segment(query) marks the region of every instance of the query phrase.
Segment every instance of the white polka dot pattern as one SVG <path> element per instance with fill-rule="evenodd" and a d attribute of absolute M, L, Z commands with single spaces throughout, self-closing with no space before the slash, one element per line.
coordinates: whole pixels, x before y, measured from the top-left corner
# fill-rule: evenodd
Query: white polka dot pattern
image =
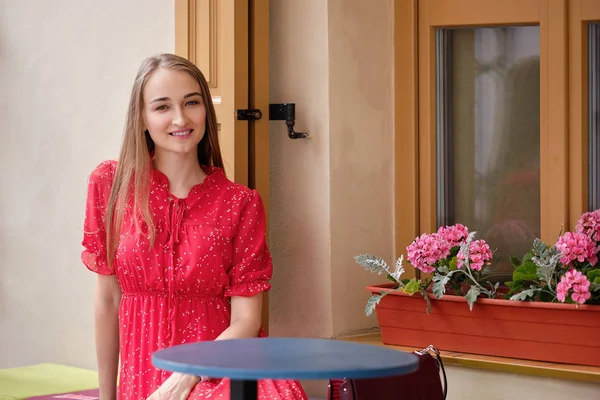
<path fill-rule="evenodd" d="M 156 229 L 156 241 L 150 249 L 147 232 L 140 221 L 141 233 L 137 230 L 132 215 L 132 204 L 126 207 L 123 227 L 115 258 L 115 269 L 109 269 L 106 259 L 106 237 L 104 223 L 108 198 L 116 167 L 116 161 L 105 161 L 90 174 L 84 231 L 82 260 L 88 269 L 100 274 L 116 274 L 123 293 L 119 312 L 121 368 L 119 384 L 119 400 L 146 399 L 170 374 L 152 367 L 151 356 L 157 350 L 179 344 L 214 339 L 230 325 L 230 296 L 251 296 L 270 289 L 269 281 L 272 275 L 272 261 L 265 239 L 266 224 L 262 200 L 256 191 L 229 181 L 220 168 L 206 168 L 207 177 L 202 183 L 193 187 L 186 198 L 178 198 L 169 193 L 169 182 L 167 176 L 153 169 L 150 197 L 150 208 Z M 264 380 L 259 382 L 259 399 L 307 399 L 298 381 Z M 229 381 L 225 379 L 212 379 L 198 384 L 188 399 L 229 399 Z"/>

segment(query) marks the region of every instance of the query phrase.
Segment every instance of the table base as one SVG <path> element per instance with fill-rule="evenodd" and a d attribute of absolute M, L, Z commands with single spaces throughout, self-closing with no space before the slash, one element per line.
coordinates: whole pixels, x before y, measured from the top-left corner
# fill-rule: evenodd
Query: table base
<path fill-rule="evenodd" d="M 257 393 L 258 389 L 257 381 L 249 380 L 230 380 L 230 400 L 257 400 L 258 397 Z"/>

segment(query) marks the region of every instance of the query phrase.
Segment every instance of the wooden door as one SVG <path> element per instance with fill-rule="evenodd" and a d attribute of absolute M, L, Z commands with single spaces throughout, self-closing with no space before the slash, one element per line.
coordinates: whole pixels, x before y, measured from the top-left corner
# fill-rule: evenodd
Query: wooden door
<path fill-rule="evenodd" d="M 258 190 L 261 196 L 268 216 L 269 204 L 269 122 L 268 114 L 269 102 L 269 0 L 175 0 L 175 52 L 195 63 L 205 75 L 209 85 L 219 124 L 219 137 L 226 173 L 231 180 Z M 237 109 L 260 109 L 263 115 L 261 119 L 254 121 L 237 120 Z M 268 296 L 264 295 L 263 307 L 263 328 L 268 331 Z"/>

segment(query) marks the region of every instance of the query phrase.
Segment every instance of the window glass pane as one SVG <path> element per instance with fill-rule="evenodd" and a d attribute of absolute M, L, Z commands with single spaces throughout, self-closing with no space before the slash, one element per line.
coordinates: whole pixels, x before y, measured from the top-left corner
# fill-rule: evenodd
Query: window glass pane
<path fill-rule="evenodd" d="M 589 159 L 588 168 L 588 207 L 590 211 L 600 209 L 600 86 L 600 24 L 597 23 L 588 25 L 588 145 L 588 155 Z"/>
<path fill-rule="evenodd" d="M 540 103 L 539 26 L 520 26 L 470 29 L 441 29 L 436 32 L 436 81 L 437 205 L 437 218 L 438 226 L 460 222 L 478 233 L 478 237 L 486 240 L 495 252 L 491 274 L 510 275 L 512 268 L 507 257 L 522 255 L 529 251 L 533 240 L 540 235 Z"/>

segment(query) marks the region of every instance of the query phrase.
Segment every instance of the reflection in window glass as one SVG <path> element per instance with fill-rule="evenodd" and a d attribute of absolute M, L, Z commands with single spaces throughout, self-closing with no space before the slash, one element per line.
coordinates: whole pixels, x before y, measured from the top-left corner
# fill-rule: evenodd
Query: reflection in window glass
<path fill-rule="evenodd" d="M 588 25 L 588 145 L 588 155 L 589 159 L 588 168 L 588 210 L 593 210 L 600 209 L 600 24 L 597 23 Z"/>
<path fill-rule="evenodd" d="M 540 100 L 539 27 L 535 26 L 439 30 L 436 34 L 436 81 L 437 205 L 437 226 L 460 222 L 478 233 L 478 237 L 486 240 L 495 252 L 491 273 L 506 276 L 511 274 L 512 268 L 508 260 L 508 256 L 520 256 L 529 251 L 533 240 L 540 235 Z"/>

